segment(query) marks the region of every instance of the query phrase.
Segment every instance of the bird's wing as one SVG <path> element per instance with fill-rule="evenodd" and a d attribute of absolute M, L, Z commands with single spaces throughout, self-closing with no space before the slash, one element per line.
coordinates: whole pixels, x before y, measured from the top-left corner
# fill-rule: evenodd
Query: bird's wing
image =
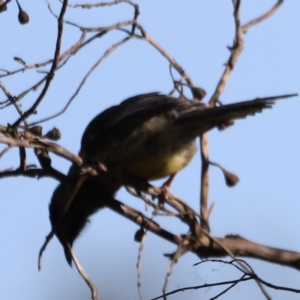
<path fill-rule="evenodd" d="M 233 120 L 242 118 L 260 112 L 264 109 L 271 108 L 277 99 L 290 97 L 294 95 L 288 95 L 259 99 L 214 107 L 210 107 L 199 102 L 187 100 L 183 98 L 175 98 L 157 93 L 151 93 L 136 96 L 128 99 L 116 106 L 111 107 L 95 117 L 87 127 L 83 135 L 80 154 L 85 159 L 92 160 L 96 159 L 105 162 L 107 156 L 113 157 L 110 161 L 121 160 L 122 152 L 128 152 L 125 156 L 131 157 L 132 153 L 138 153 L 140 145 L 149 144 L 160 139 L 158 145 L 165 139 L 166 135 L 170 136 L 169 141 L 182 138 L 184 143 L 193 140 L 198 135 L 215 127 L 223 128 L 231 124 Z"/>
<path fill-rule="evenodd" d="M 112 143 L 117 142 L 130 134 L 134 130 L 147 121 L 152 118 L 170 111 L 178 106 L 178 103 L 182 101 L 187 102 L 193 102 L 186 100 L 173 98 L 165 95 L 161 95 L 158 93 L 150 93 L 136 96 L 123 101 L 121 104 L 109 108 L 94 118 L 87 127 L 83 135 L 81 143 L 82 147 L 82 150 L 92 147 L 95 145 L 102 145 L 104 146 L 108 143 Z"/>

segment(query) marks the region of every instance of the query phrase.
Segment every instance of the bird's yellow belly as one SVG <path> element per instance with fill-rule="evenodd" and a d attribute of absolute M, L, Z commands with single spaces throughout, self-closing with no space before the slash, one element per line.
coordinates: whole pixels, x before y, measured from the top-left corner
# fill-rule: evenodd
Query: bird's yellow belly
<path fill-rule="evenodd" d="M 197 150 L 194 143 L 188 147 L 174 153 L 169 153 L 162 155 L 153 155 L 153 156 L 141 159 L 138 159 L 127 166 L 126 165 L 126 170 L 137 177 L 146 179 L 151 180 L 157 179 L 169 176 L 176 173 L 188 165 Z"/>

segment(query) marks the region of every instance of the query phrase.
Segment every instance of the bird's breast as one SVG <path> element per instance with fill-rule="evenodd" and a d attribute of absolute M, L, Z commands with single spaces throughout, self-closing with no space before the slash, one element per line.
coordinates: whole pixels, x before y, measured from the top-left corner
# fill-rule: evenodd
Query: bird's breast
<path fill-rule="evenodd" d="M 140 178 L 143 178 L 148 180 L 152 180 L 166 177 L 176 173 L 188 165 L 197 150 L 197 148 L 194 141 L 178 149 L 177 147 L 169 147 L 162 149 L 158 149 L 153 153 L 147 157 L 142 158 L 137 158 L 130 163 L 125 169 L 132 174 Z"/>

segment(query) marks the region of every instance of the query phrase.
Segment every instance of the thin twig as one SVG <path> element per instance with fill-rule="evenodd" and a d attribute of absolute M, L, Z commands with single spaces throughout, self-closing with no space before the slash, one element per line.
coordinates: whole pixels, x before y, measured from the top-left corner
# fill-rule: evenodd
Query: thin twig
<path fill-rule="evenodd" d="M 1 152 L 0 155 L 0 160 L 4 155 L 5 154 L 13 147 L 10 146 L 5 147 Z"/>
<path fill-rule="evenodd" d="M 246 33 L 249 28 L 265 20 L 274 14 L 277 10 L 282 4 L 285 1 L 281 0 L 278 0 L 277 2 L 268 12 L 261 16 L 253 20 L 242 26 L 242 29 L 243 33 Z"/>
<path fill-rule="evenodd" d="M 68 101 L 67 103 L 62 110 L 57 113 L 53 115 L 43 119 L 30 124 L 30 126 L 31 126 L 45 122 L 57 117 L 62 114 L 67 110 L 69 106 L 78 94 L 86 81 L 91 74 L 105 58 L 109 56 L 113 51 L 123 44 L 127 42 L 130 38 L 131 37 L 127 37 L 113 45 L 108 49 L 105 52 L 100 58 L 93 66 L 84 77 L 80 84 L 75 92 Z"/>
<path fill-rule="evenodd" d="M 134 8 L 135 4 L 131 1 L 127 0 L 114 0 L 116 1 L 108 2 L 103 2 L 92 4 L 81 4 L 69 5 L 70 7 L 75 8 L 79 7 L 84 9 L 88 9 L 100 7 L 103 7 L 117 5 L 121 3 L 126 3 L 133 6 Z M 59 0 L 60 2 L 63 0 Z"/>
<path fill-rule="evenodd" d="M 209 177 L 208 170 L 209 172 L 208 141 L 208 135 L 207 133 L 203 133 L 200 137 L 200 144 L 201 166 L 201 173 L 200 194 L 200 207 L 201 223 L 202 227 L 208 231 L 210 230 L 209 225 L 208 201 L 209 183 Z"/>
<path fill-rule="evenodd" d="M 56 45 L 54 57 L 52 65 L 49 73 L 45 82 L 45 85 L 41 93 L 37 99 L 31 107 L 11 126 L 16 127 L 22 122 L 22 121 L 35 112 L 36 109 L 43 99 L 47 92 L 51 82 L 54 76 L 54 74 L 59 62 L 59 57 L 61 46 L 63 31 L 63 18 L 67 8 L 68 0 L 64 0 L 63 3 L 58 21 L 58 31 Z"/>
<path fill-rule="evenodd" d="M 243 282 L 248 281 L 254 279 L 250 277 L 244 277 L 246 278 L 241 278 L 237 280 L 224 281 L 215 283 L 208 284 L 204 284 L 199 286 L 186 287 L 174 290 L 165 294 L 151 299 L 152 300 L 157 300 L 165 297 L 166 296 L 174 295 L 175 294 L 181 292 L 190 290 L 194 290 L 211 287 L 232 284 L 238 281 L 239 282 Z"/>
<path fill-rule="evenodd" d="M 235 281 L 237 282 L 232 283 L 229 287 L 225 289 L 221 292 L 219 293 L 215 296 L 209 299 L 210 300 L 214 300 L 218 298 L 226 293 L 231 289 L 237 285 L 239 283 L 245 278 L 248 276 L 245 274 L 239 279 Z"/>
<path fill-rule="evenodd" d="M 205 230 L 203 230 L 203 233 L 210 239 L 216 243 L 223 249 L 225 250 L 230 257 L 238 262 L 238 263 L 247 273 L 255 275 L 252 270 L 249 266 L 237 260 L 237 259 L 230 249 L 224 245 L 224 244 L 213 237 Z M 262 292 L 266 298 L 266 299 L 271 300 L 271 298 L 260 281 L 256 280 L 255 280 Z"/>
<path fill-rule="evenodd" d="M 142 251 L 143 251 L 146 238 L 146 231 L 145 234 L 144 233 L 140 242 L 139 251 L 138 249 L 137 266 L 137 274 L 138 280 L 137 284 L 138 292 L 140 300 L 144 299 L 143 298 L 142 296 L 141 285 L 141 275 L 142 263 L 141 265 Z"/>
<path fill-rule="evenodd" d="M 21 72 L 23 73 L 28 70 L 33 69 L 38 69 L 42 67 L 46 66 L 52 63 L 53 63 L 53 59 L 51 59 L 44 62 L 32 64 L 33 65 L 26 65 L 26 67 L 12 71 L 10 71 L 6 70 L 6 74 L 2 75 L 0 75 L 0 78 L 10 76 Z M 86 34 L 86 31 L 83 31 L 81 36 L 77 42 L 67 50 L 59 56 L 59 62 L 63 60 L 76 52 L 80 47 L 85 38 Z M 38 86 L 41 85 L 42 82 L 46 80 L 47 76 L 40 81 L 40 82 L 36 84 L 31 88 L 28 89 L 28 91 L 33 90 L 31 89 L 37 90 Z M 23 93 L 27 93 L 26 91 L 22 93 L 17 97 L 19 101 L 24 95 L 23 94 Z M 59 70 L 60 66 L 56 68 Z M 48 71 L 47 74 L 48 76 Z"/>
<path fill-rule="evenodd" d="M 136 38 L 141 39 L 146 41 L 149 43 L 165 57 L 169 62 L 177 71 L 182 77 L 186 82 L 189 87 L 194 87 L 193 83 L 191 79 L 180 64 L 163 48 L 150 36 L 140 24 L 136 23 L 136 27 L 141 31 L 142 35 L 141 37 L 136 35 L 133 36 Z"/>
<path fill-rule="evenodd" d="M 178 245 L 176 252 L 172 255 L 170 265 L 167 272 L 165 279 L 164 285 L 163 286 L 163 290 L 164 300 L 168 300 L 167 299 L 165 295 L 167 290 L 168 283 L 170 279 L 175 263 L 176 263 L 182 254 L 182 247 L 185 241 L 183 238 L 181 245 Z"/>
<path fill-rule="evenodd" d="M 230 48 L 231 54 L 225 66 L 224 72 L 223 73 L 218 83 L 214 93 L 209 101 L 210 106 L 215 106 L 221 94 L 224 90 L 227 82 L 232 71 L 236 63 L 238 58 L 244 47 L 244 45 L 242 37 L 242 30 L 240 24 L 240 13 L 239 15 L 240 0 L 236 0 L 235 2 L 234 0 L 234 11 L 235 31 L 235 35 L 233 44 Z"/>
<path fill-rule="evenodd" d="M 97 286 L 90 280 L 87 274 L 82 267 L 76 257 L 74 252 L 73 252 L 72 248 L 68 242 L 67 247 L 68 245 L 68 249 L 72 257 L 72 259 L 80 275 L 85 281 L 89 287 L 91 291 L 93 300 L 98 300 L 99 298 Z"/>

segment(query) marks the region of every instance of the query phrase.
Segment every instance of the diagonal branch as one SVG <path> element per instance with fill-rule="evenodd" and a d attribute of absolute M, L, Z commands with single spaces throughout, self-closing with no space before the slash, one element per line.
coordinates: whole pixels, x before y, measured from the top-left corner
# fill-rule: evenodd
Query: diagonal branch
<path fill-rule="evenodd" d="M 62 110 L 57 113 L 53 115 L 38 121 L 31 123 L 30 126 L 31 126 L 42 123 L 43 122 L 49 121 L 51 119 L 55 118 L 60 115 L 64 113 L 68 108 L 72 102 L 76 97 L 85 83 L 88 78 L 93 72 L 101 63 L 104 59 L 108 57 L 112 52 L 125 43 L 131 38 L 127 37 L 116 43 L 106 50 L 104 54 L 98 60 L 87 73 L 82 80 L 75 92 L 68 101 L 67 103 Z"/>
<path fill-rule="evenodd" d="M 278 0 L 277 2 L 268 12 L 261 16 L 256 19 L 253 20 L 242 26 L 242 29 L 243 33 L 246 33 L 249 28 L 265 20 L 274 14 L 277 10 L 283 3 L 285 1 L 281 0 Z"/>
<path fill-rule="evenodd" d="M 36 109 L 43 99 L 46 94 L 51 82 L 54 77 L 55 71 L 58 65 L 59 61 L 59 57 L 61 46 L 63 31 L 63 18 L 67 8 L 68 0 L 64 0 L 63 3 L 59 18 L 58 19 L 58 30 L 57 39 L 54 57 L 53 61 L 52 66 L 46 80 L 45 85 L 40 95 L 33 105 L 11 126 L 16 127 L 22 122 L 22 121 L 35 112 Z"/>

